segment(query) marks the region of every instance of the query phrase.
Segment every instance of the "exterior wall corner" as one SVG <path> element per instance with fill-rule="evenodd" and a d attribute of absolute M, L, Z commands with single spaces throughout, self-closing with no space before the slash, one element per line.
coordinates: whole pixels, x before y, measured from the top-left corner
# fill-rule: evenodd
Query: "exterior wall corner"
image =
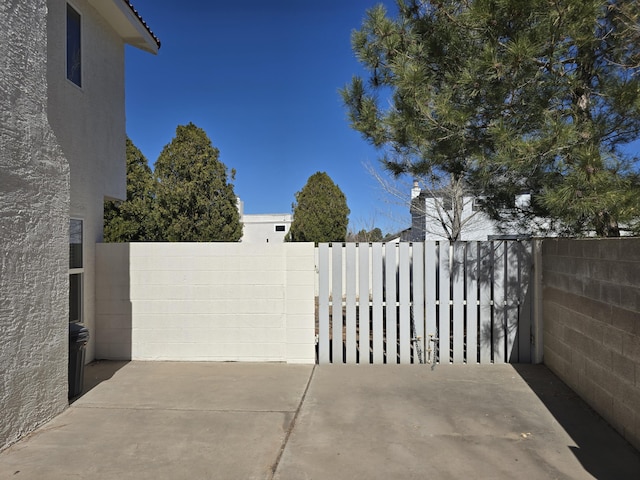
<path fill-rule="evenodd" d="M 0 427 L 0 451 L 48 421 L 67 407 L 68 323 L 68 294 L 69 214 L 70 194 L 69 166 L 48 120 L 47 52 L 48 48 L 47 22 L 48 2 L 44 0 L 29 2 L 0 2 L 0 44 L 12 47 L 5 51 L 5 61 L 0 73 L 0 220 L 0 242 L 2 250 L 0 285 L 0 372 L 0 409 L 2 416 Z"/>

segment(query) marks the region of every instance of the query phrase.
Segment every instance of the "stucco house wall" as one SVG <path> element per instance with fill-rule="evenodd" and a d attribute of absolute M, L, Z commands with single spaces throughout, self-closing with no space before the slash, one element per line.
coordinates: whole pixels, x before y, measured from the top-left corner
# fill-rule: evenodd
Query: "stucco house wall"
<path fill-rule="evenodd" d="M 0 69 L 0 244 L 3 252 L 0 261 L 0 343 L 0 450 L 36 428 L 67 407 L 68 311 L 68 253 L 69 165 L 47 120 L 47 1 L 35 0 L 27 2 L 0 2 L 0 42 L 2 65 Z"/>
<path fill-rule="evenodd" d="M 462 231 L 461 241 L 486 241 L 491 236 L 499 233 L 494 222 L 483 212 L 473 210 L 473 197 L 464 197 L 463 203 L 462 218 L 465 224 Z M 425 219 L 425 236 L 419 241 L 430 240 L 441 240 L 446 239 L 446 234 L 443 228 L 436 218 L 432 214 Z M 436 212 L 439 200 L 428 197 L 424 199 L 425 211 L 430 212 Z"/>
<path fill-rule="evenodd" d="M 49 1 L 48 35 L 50 47 L 48 54 L 48 73 L 49 95 L 48 102 L 49 120 L 63 151 L 70 162 L 70 177 L 71 199 L 69 217 L 83 219 L 83 263 L 84 267 L 83 284 L 83 322 L 89 329 L 92 335 L 87 347 L 86 360 L 91 361 L 94 357 L 95 334 L 95 271 L 93 259 L 95 255 L 95 243 L 102 241 L 103 221 L 103 205 L 105 197 L 122 199 L 126 197 L 124 73 L 124 42 L 86 0 L 74 0 L 68 3 L 80 13 L 82 21 L 82 87 L 77 86 L 66 78 L 66 0 Z"/>
<path fill-rule="evenodd" d="M 291 227 L 292 219 L 292 214 L 242 214 L 243 232 L 243 236 L 240 242 L 247 243 L 283 243 L 286 235 Z"/>
<path fill-rule="evenodd" d="M 67 404 L 68 387 L 69 259 L 69 218 L 79 218 L 84 221 L 83 262 L 84 288 L 83 321 L 94 333 L 95 242 L 102 240 L 103 204 L 105 198 L 124 198 L 126 189 L 124 86 L 124 51 L 126 42 L 155 54 L 160 44 L 126 0 L 34 0 L 27 2 L 0 2 L 0 161 L 0 241 L 2 245 L 2 259 L 0 263 L 0 389 L 0 449 L 16 441 L 63 410 Z M 81 14 L 82 88 L 67 80 L 67 3 Z M 94 358 L 94 341 L 92 337 L 86 360 Z"/>
<path fill-rule="evenodd" d="M 47 81 L 49 86 L 48 101 L 49 120 L 62 149 L 70 164 L 70 204 L 69 217 L 83 220 L 83 306 L 82 323 L 89 328 L 91 335 L 86 354 L 87 363 L 95 358 L 95 244 L 103 240 L 103 207 L 105 199 L 126 199 L 125 50 L 125 44 L 138 41 L 134 37 L 117 30 L 128 23 L 116 16 L 132 15 L 124 1 L 102 0 L 49 0 L 49 19 L 47 33 L 49 40 Z M 81 88 L 66 78 L 66 10 L 68 3 L 81 15 L 82 72 Z M 153 51 L 153 42 L 148 38 L 150 45 L 137 45 Z M 137 18 L 130 18 L 135 24 Z M 105 18 L 108 13 L 110 22 Z"/>
<path fill-rule="evenodd" d="M 403 241 L 434 241 L 448 239 L 448 233 L 443 226 L 438 214 L 445 204 L 439 192 L 421 191 L 416 181 L 411 191 L 411 205 L 410 209 L 412 220 L 412 224 L 407 234 L 403 235 Z M 463 205 L 461 218 L 464 224 L 461 233 L 460 241 L 485 241 L 502 236 L 529 236 L 533 234 L 536 227 L 533 223 L 525 230 L 514 223 L 510 225 L 504 224 L 499 229 L 497 223 L 485 213 L 474 206 L 476 198 L 472 196 L 465 196 L 462 201 Z M 514 200 L 516 205 L 523 206 L 530 202 L 530 194 L 520 194 Z M 450 223 L 446 218 L 447 214 L 452 215 L 452 211 L 442 213 L 450 229 Z"/>

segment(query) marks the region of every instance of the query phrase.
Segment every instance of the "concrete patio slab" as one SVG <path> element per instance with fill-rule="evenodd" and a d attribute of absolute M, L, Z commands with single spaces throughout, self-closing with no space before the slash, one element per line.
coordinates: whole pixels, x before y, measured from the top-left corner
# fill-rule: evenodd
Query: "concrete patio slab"
<path fill-rule="evenodd" d="M 79 407 L 98 407 L 152 409 L 156 408 L 188 410 L 255 411 L 296 411 L 309 378 L 313 365 L 289 365 L 273 363 L 253 364 L 247 363 L 181 362 L 132 362 L 114 374 L 114 381 L 101 384 L 73 404 Z"/>
<path fill-rule="evenodd" d="M 276 479 L 369 479 L 373 478 L 432 479 L 506 479 L 521 478 L 544 479 L 640 479 L 640 455 L 578 398 L 544 366 L 512 365 L 465 366 L 441 365 L 432 370 L 421 366 L 326 365 L 316 368 L 309 390 L 275 475 Z M 588 437 L 593 440 L 585 452 L 560 422 L 570 417 L 573 423 L 571 429 L 581 439 Z M 549 410 L 545 401 L 555 402 L 554 411 Z"/>
<path fill-rule="evenodd" d="M 279 364 L 134 362 L 118 365 L 118 371 L 110 371 L 108 361 L 85 369 L 86 389 L 91 389 L 66 411 L 29 437 L 0 454 L 0 478 L 65 480 L 74 478 L 95 480 L 124 479 L 269 479 L 314 367 Z M 100 377 L 109 379 L 95 386 Z"/>
<path fill-rule="evenodd" d="M 0 478 L 65 480 L 72 479 L 140 479 L 149 480 L 166 479 L 265 478 L 269 473 L 285 436 L 292 414 L 288 412 L 226 412 L 160 409 L 126 409 L 73 407 L 27 441 L 13 447 L 0 461 Z"/>
<path fill-rule="evenodd" d="M 68 410 L 19 443 L 0 453 L 0 479 L 281 479 L 454 479 L 463 478 L 486 479 L 528 478 L 543 479 L 640 479 L 640 455 L 544 366 L 491 365 L 485 366 L 438 366 L 433 371 L 427 366 L 302 366 L 278 364 L 145 362 L 101 362 L 85 368 L 85 395 L 74 402 Z"/>

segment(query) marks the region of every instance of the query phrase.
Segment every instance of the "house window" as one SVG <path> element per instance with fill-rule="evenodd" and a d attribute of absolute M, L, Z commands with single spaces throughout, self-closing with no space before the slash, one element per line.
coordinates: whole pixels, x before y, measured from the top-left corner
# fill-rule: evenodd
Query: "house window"
<path fill-rule="evenodd" d="M 443 210 L 448 211 L 452 211 L 453 209 L 453 204 L 452 197 L 445 194 L 442 198 L 442 206 Z"/>
<path fill-rule="evenodd" d="M 78 219 L 71 219 L 69 225 L 69 301 L 69 322 L 82 322 L 83 318 L 83 276 L 84 272 L 83 267 L 83 221 Z"/>
<path fill-rule="evenodd" d="M 80 87 L 81 85 L 81 19 L 80 15 L 74 8 L 67 4 L 67 55 L 66 59 L 67 77 L 70 81 Z"/>
<path fill-rule="evenodd" d="M 275 232 L 285 232 L 285 225 L 275 225 Z"/>

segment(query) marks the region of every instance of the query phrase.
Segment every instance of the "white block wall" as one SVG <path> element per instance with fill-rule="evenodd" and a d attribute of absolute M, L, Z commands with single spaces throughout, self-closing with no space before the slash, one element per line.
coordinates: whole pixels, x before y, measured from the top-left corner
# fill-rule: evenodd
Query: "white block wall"
<path fill-rule="evenodd" d="M 129 244 L 98 244 L 96 250 L 96 358 L 105 359 L 212 361 L 278 361 L 292 363 L 313 363 L 315 359 L 314 289 L 315 277 L 314 244 L 300 243 L 276 244 L 207 243 L 133 243 Z"/>

